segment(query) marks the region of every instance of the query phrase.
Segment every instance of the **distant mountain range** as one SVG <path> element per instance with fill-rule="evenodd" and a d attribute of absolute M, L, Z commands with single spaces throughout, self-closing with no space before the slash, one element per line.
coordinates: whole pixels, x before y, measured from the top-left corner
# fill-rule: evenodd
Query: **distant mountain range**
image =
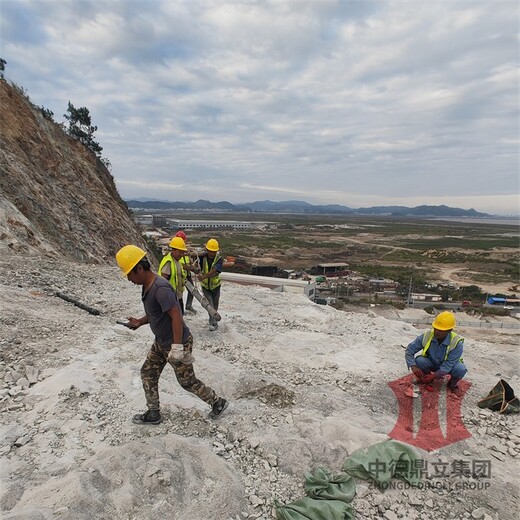
<path fill-rule="evenodd" d="M 454 208 L 443 205 L 435 206 L 423 205 L 412 208 L 401 206 L 379 206 L 355 209 L 345 206 L 335 204 L 329 205 L 313 205 L 303 201 L 289 201 L 275 202 L 267 200 L 240 204 L 233 204 L 227 201 L 215 202 L 204 200 L 199 200 L 195 202 L 177 202 L 145 199 L 132 200 L 125 200 L 129 208 L 154 209 L 209 210 L 225 212 L 287 213 L 310 214 L 375 215 L 406 216 L 441 217 L 478 217 L 483 218 L 493 216 L 486 213 L 482 213 L 472 209 L 467 210 L 459 208 Z"/>

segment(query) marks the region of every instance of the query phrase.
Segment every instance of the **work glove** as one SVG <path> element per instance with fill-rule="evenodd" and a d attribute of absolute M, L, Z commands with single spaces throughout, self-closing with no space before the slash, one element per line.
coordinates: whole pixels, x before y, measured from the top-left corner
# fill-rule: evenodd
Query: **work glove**
<path fill-rule="evenodd" d="M 172 344 L 168 356 L 168 361 L 171 362 L 176 362 L 183 361 L 184 357 L 184 345 L 182 344 Z"/>
<path fill-rule="evenodd" d="M 435 379 L 443 379 L 447 374 L 448 373 L 438 370 L 435 374 Z"/>
<path fill-rule="evenodd" d="M 410 366 L 411 370 L 418 380 L 422 380 L 422 379 L 424 376 L 424 374 L 421 369 L 419 369 L 417 365 Z"/>
<path fill-rule="evenodd" d="M 428 373 L 430 374 L 425 374 L 422 379 L 422 382 L 425 383 L 429 383 L 435 380 L 436 378 L 436 374 L 434 373 Z"/>
<path fill-rule="evenodd" d="M 181 362 L 185 364 L 191 364 L 195 361 L 191 353 L 184 351 L 184 344 L 172 344 L 170 351 L 168 355 L 168 362 L 172 363 L 176 363 Z"/>

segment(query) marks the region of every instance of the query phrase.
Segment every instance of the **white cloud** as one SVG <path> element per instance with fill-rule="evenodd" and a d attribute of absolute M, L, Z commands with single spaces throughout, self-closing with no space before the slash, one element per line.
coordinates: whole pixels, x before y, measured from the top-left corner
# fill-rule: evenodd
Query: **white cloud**
<path fill-rule="evenodd" d="M 176 197 L 180 189 L 183 199 L 220 197 L 235 203 L 265 198 L 302 198 L 314 203 L 339 203 L 347 205 L 406 204 L 454 204 L 492 212 L 515 212 L 518 208 L 519 176 L 518 139 L 518 3 L 512 0 L 484 3 L 460 1 L 420 3 L 401 0 L 370 2 L 351 1 L 246 2 L 97 0 L 3 0 L 2 55 L 7 61 L 7 77 L 24 86 L 36 103 L 52 109 L 60 121 L 69 99 L 76 106 L 89 106 L 103 151 L 113 164 L 113 173 L 124 196 Z"/>

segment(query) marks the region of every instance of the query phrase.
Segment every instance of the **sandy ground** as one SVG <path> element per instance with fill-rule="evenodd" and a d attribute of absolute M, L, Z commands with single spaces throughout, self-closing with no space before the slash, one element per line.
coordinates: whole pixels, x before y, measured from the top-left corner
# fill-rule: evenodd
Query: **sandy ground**
<path fill-rule="evenodd" d="M 274 501 L 288 502 L 303 496 L 304 473 L 321 465 L 336 473 L 351 452 L 385 439 L 397 420 L 398 404 L 387 383 L 406 375 L 403 347 L 421 331 L 392 317 L 344 312 L 311 303 L 304 296 L 226 283 L 222 289 L 220 329 L 209 333 L 203 309 L 185 319 L 195 338 L 195 370 L 200 379 L 230 400 L 231 405 L 219 421 L 207 419 L 208 406 L 179 387 L 170 366 L 165 368 L 160 387 L 164 422 L 157 426 L 135 426 L 129 418 L 145 407 L 139 371 L 153 337 L 147 326 L 133 332 L 115 324 L 117 318 L 142 315 L 140 289 L 127 282 L 115 267 L 98 267 L 4 254 L 0 260 L 3 281 L 0 290 L 1 363 L 0 368 L 0 510 L 4 519 L 150 519 L 231 520 L 274 517 Z M 354 505 L 358 518 L 453 519 L 457 518 L 514 519 L 519 507 L 518 460 L 520 453 L 520 430 L 517 416 L 503 416 L 477 408 L 476 403 L 503 377 L 520 393 L 518 373 L 518 332 L 467 329 L 465 356 L 471 386 L 462 403 L 463 420 L 472 437 L 433 452 L 419 451 L 426 461 L 451 464 L 455 461 L 490 461 L 492 472 L 487 490 L 476 489 L 477 480 L 466 476 L 467 489 L 442 488 L 379 491 L 360 481 Z M 52 295 L 58 289 L 101 311 L 96 317 Z M 453 484 L 462 478 L 448 472 L 443 481 Z"/>
<path fill-rule="evenodd" d="M 459 286 L 463 286 L 476 285 L 480 287 L 482 291 L 490 295 L 497 294 L 503 294 L 510 295 L 518 293 L 517 286 L 511 283 L 482 283 L 479 278 L 480 273 L 476 272 L 470 271 L 467 266 L 453 266 L 447 267 L 440 264 L 434 266 L 438 271 L 439 281 L 445 281 L 454 283 Z M 474 280 L 472 280 L 471 275 L 476 275 Z M 466 277 L 459 276 L 466 273 Z"/>

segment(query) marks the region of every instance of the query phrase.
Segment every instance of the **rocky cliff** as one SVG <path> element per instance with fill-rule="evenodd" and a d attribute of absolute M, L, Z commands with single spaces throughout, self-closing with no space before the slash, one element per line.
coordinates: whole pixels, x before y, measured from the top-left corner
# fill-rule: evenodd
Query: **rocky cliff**
<path fill-rule="evenodd" d="M 82 144 L 68 136 L 60 125 L 45 117 L 40 109 L 32 104 L 26 95 L 18 88 L 1 79 L 0 88 L 0 251 L 7 249 L 22 253 L 61 256 L 71 259 L 97 263 L 112 259 L 116 251 L 123 245 L 132 243 L 145 247 L 139 228 L 116 189 L 112 176 L 100 160 Z"/>

